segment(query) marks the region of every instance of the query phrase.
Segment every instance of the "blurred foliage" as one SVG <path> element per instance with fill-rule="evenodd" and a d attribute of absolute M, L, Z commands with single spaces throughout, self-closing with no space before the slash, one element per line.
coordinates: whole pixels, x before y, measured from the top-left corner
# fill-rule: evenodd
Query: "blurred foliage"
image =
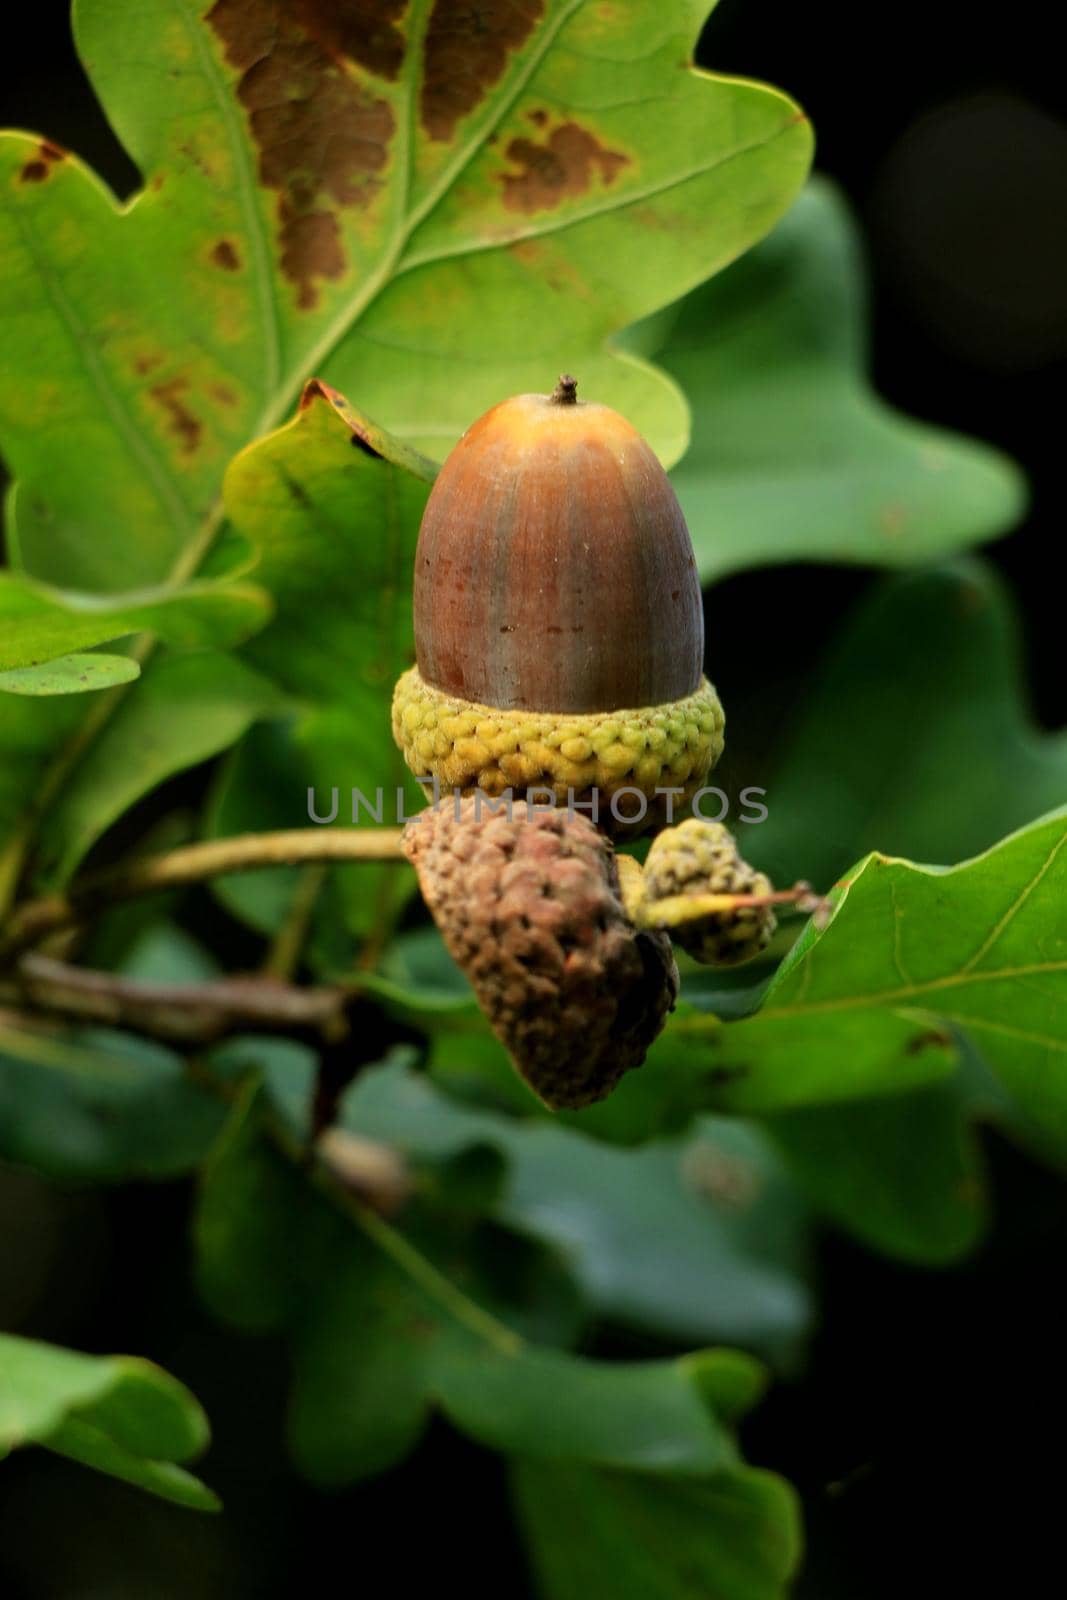
<path fill-rule="evenodd" d="M 777 228 L 807 174 L 811 135 L 792 102 L 761 85 L 685 70 L 708 0 L 487 6 L 488 30 L 461 76 L 441 7 L 415 0 L 349 32 L 334 7 L 261 0 L 80 0 L 75 33 L 96 90 L 144 185 L 122 208 L 77 159 L 37 136 L 5 135 L 0 146 L 0 243 L 5 263 L 0 441 L 14 476 L 0 589 L 0 908 L 142 846 L 157 824 L 183 835 L 190 793 L 207 838 L 301 824 L 309 786 L 411 794 L 388 732 L 392 682 L 412 651 L 409 588 L 417 526 L 438 458 L 488 404 L 576 369 L 587 392 L 625 411 L 672 466 L 705 579 L 785 559 L 903 567 L 942 559 L 1011 527 L 1024 498 L 1017 471 L 992 451 L 892 413 L 866 387 L 863 271 L 847 211 L 827 184 L 813 183 Z M 1028 726 L 1011 598 L 973 558 L 888 579 L 845 625 L 778 748 L 769 819 L 745 838 L 760 867 L 835 888 L 826 920 L 789 933 L 742 984 L 686 969 L 682 1003 L 645 1063 L 602 1105 L 552 1118 L 516 1077 L 436 935 L 409 905 L 414 879 L 403 864 L 229 875 L 203 894 L 152 901 L 136 924 L 105 913 L 88 949 L 129 980 L 198 983 L 254 961 L 357 987 L 368 1010 L 367 1063 L 336 1115 L 334 1180 L 305 1160 L 317 1058 L 293 1039 L 239 1037 L 194 1058 L 135 1035 L 28 1019 L 5 991 L 0 1026 L 0 1156 L 53 1180 L 102 1183 L 196 1172 L 195 1275 L 206 1305 L 239 1334 L 284 1340 L 292 1368 L 289 1445 L 308 1479 L 335 1488 L 394 1466 L 421 1440 L 433 1413 L 509 1462 L 517 1516 L 545 1600 L 590 1596 L 770 1600 L 787 1592 L 799 1559 L 798 1513 L 789 1486 L 741 1461 L 734 1426 L 761 1392 L 759 1357 L 780 1373 L 800 1369 L 818 1306 L 810 1268 L 814 1213 L 889 1254 L 937 1265 L 973 1249 L 988 1211 L 976 1121 L 993 1117 L 1053 1161 L 1067 1143 L 1064 738 Z M 78 1355 L 4 1336 L 0 1439 L 40 1444 L 193 1507 L 215 1502 L 180 1466 L 206 1444 L 206 1424 L 186 1390 L 146 1362 Z M 638 1360 L 598 1352 L 603 1330 L 653 1346 Z"/>
<path fill-rule="evenodd" d="M 192 1395 L 174 1379 L 147 1361 L 128 1357 L 92 1357 L 0 1333 L 0 1456 L 26 1443 L 36 1443 L 191 1509 L 218 1510 L 215 1496 L 179 1464 L 202 1453 L 210 1438 L 206 1418 Z"/>
<path fill-rule="evenodd" d="M 775 231 L 732 267 L 627 335 L 628 343 L 666 368 L 689 398 L 695 416 L 689 450 L 673 474 L 705 583 L 740 568 L 786 561 L 843 561 L 895 567 L 929 561 L 1008 528 L 1023 514 L 1026 493 L 1019 469 L 994 451 L 892 412 L 867 386 L 863 263 L 854 226 L 831 185 L 815 179 Z"/>

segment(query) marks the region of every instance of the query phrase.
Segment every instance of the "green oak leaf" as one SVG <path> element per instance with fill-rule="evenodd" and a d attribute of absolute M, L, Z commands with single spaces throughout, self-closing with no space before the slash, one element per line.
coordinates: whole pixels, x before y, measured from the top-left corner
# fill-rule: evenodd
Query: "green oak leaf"
<path fill-rule="evenodd" d="M 828 1106 L 807 1106 L 768 1117 L 765 1126 L 781 1148 L 809 1200 L 824 1215 L 874 1248 L 905 1259 L 938 1266 L 966 1255 L 979 1242 L 988 1221 L 984 1163 L 971 1115 L 975 1109 L 958 1076 L 893 1097 Z"/>
<path fill-rule="evenodd" d="M 396 674 L 413 656 L 410 584 L 418 527 L 436 469 L 433 463 L 385 432 L 324 383 L 309 382 L 293 420 L 236 456 L 225 477 L 225 505 L 231 520 L 259 551 L 255 577 L 273 597 L 276 613 L 261 638 L 248 642 L 244 655 L 299 697 L 308 711 L 351 705 L 353 729 L 390 697 Z"/>
<path fill-rule="evenodd" d="M 717 1415 L 717 1397 L 758 1386 L 757 1364 L 732 1352 L 705 1352 L 679 1360 L 601 1363 L 528 1341 L 515 1287 L 528 1296 L 535 1259 L 519 1235 L 495 1237 L 492 1250 L 479 1249 L 480 1225 L 447 1223 L 442 1214 L 405 1217 L 404 1233 L 358 1204 L 341 1210 L 309 1187 L 305 1176 L 264 1138 L 259 1094 L 252 1084 L 207 1168 L 196 1231 L 202 1289 L 215 1311 L 251 1331 L 286 1330 L 293 1345 L 296 1378 L 291 1414 L 293 1448 L 303 1470 L 318 1481 L 338 1485 L 400 1460 L 420 1436 L 433 1403 L 464 1431 L 494 1448 L 547 1461 L 582 1460 L 656 1473 L 705 1474 L 737 1466 L 734 1442 Z"/>
<path fill-rule="evenodd" d="M 139 663 L 128 657 L 98 653 L 84 653 L 58 657 L 35 666 L 22 667 L 0 672 L 0 692 L 33 697 L 83 693 L 131 682 L 140 675 Z"/>
<path fill-rule="evenodd" d="M 181 1465 L 202 1453 L 209 1440 L 208 1422 L 194 1396 L 172 1376 L 144 1359 L 126 1356 L 91 1356 L 7 1334 L 0 1334 L 0 1458 L 22 1445 L 37 1444 L 190 1509 L 218 1511 L 218 1497 Z"/>
<path fill-rule="evenodd" d="M 414 656 L 410 588 L 418 526 L 436 469 L 433 463 L 383 431 L 326 385 L 308 384 L 295 418 L 236 457 L 226 476 L 225 501 L 231 521 L 261 552 L 255 576 L 274 597 L 276 612 L 262 639 L 247 644 L 243 656 L 290 692 L 301 713 L 286 736 L 260 729 L 229 766 L 211 811 L 215 832 L 308 824 L 308 790 L 314 788 L 319 815 L 329 814 L 331 794 L 338 791 L 339 821 L 370 820 L 369 810 L 352 817 L 352 790 L 360 789 L 381 821 L 394 821 L 399 790 L 406 794 L 410 811 L 421 803 L 391 737 L 389 708 L 394 682 Z M 392 866 L 335 872 L 352 927 L 360 932 L 412 886 L 408 871 Z M 293 891 L 293 873 L 282 870 L 256 882 L 234 880 L 219 887 L 226 904 L 257 926 L 271 926 L 284 912 Z M 264 787 L 262 759 L 270 759 L 277 780 Z"/>
<path fill-rule="evenodd" d="M 587 391 L 620 407 L 669 460 L 684 450 L 689 426 L 683 397 L 664 374 L 610 344 L 617 330 L 675 298 L 750 246 L 786 210 L 808 171 L 812 140 L 804 118 L 786 97 L 758 84 L 711 75 L 689 66 L 708 0 L 645 0 L 624 6 L 597 0 L 489 0 L 477 36 L 445 0 L 394 5 L 374 30 L 324 5 L 262 0 L 80 0 L 74 11 L 76 45 L 111 124 L 141 172 L 143 188 L 121 207 L 76 157 L 33 135 L 6 134 L 0 159 L 0 245 L 8 264 L 0 319 L 6 356 L 0 443 L 20 486 L 11 511 L 18 560 L 36 576 L 96 590 L 191 573 L 214 531 L 222 469 L 239 447 L 280 422 L 313 372 L 350 391 L 393 432 L 440 456 L 475 415 L 508 394 L 549 385 L 561 368 L 577 368 Z"/>
<path fill-rule="evenodd" d="M 682 1341 L 741 1343 L 780 1365 L 789 1365 L 810 1328 L 812 1305 L 805 1282 L 806 1244 L 804 1212 L 767 1139 L 737 1120 L 703 1118 L 684 1140 L 659 1140 L 641 1150 L 615 1150 L 584 1137 L 579 1129 L 462 1105 L 398 1061 L 362 1076 L 343 1101 L 341 1124 L 358 1134 L 386 1143 L 414 1162 L 455 1156 L 473 1146 L 488 1146 L 504 1156 L 506 1173 L 491 1213 L 524 1234 L 540 1238 L 561 1252 L 593 1312 L 616 1322 Z"/>
<path fill-rule="evenodd" d="M 703 581 L 772 561 L 831 561 L 897 567 L 929 560 L 1009 530 L 1024 511 L 1026 490 L 1019 470 L 992 448 L 902 416 L 872 393 L 866 373 L 866 311 L 861 254 L 854 224 L 832 185 L 814 181 L 770 237 L 734 265 L 626 339 L 665 368 L 684 390 L 694 411 L 690 449 L 672 474 L 691 532 Z"/>
<path fill-rule="evenodd" d="M 513 1486 L 519 1518 L 543 1600 L 587 1600 L 588 1596 L 605 1595 L 620 1600 L 784 1600 L 800 1560 L 802 1536 L 798 1503 L 788 1483 L 771 1473 L 743 1467 L 702 1480 L 654 1478 L 571 1463 L 550 1465 L 520 1460 L 513 1469 Z"/>
<path fill-rule="evenodd" d="M 410 992 L 401 986 L 370 977 L 359 980 L 396 1018 L 429 1035 L 428 1070 L 439 1085 L 459 1098 L 525 1116 L 548 1118 L 610 1143 L 632 1146 L 684 1130 L 701 1110 L 758 1116 L 798 1106 L 842 1102 L 905 1092 L 949 1075 L 957 1059 L 956 1045 L 949 1030 L 918 1010 L 837 1017 L 831 1030 L 806 1015 L 756 1015 L 734 1023 L 681 1002 L 640 1069 L 627 1073 L 609 1098 L 577 1112 L 548 1112 L 518 1078 L 475 1002 Z"/>
<path fill-rule="evenodd" d="M 594 1315 L 678 1342 L 743 1344 L 780 1369 L 795 1369 L 812 1321 L 805 1206 L 765 1135 L 735 1119 L 702 1118 L 682 1139 L 656 1141 L 642 1150 L 612 1150 L 583 1136 L 581 1126 L 565 1127 L 460 1102 L 399 1058 L 361 1074 L 342 1102 L 337 1126 L 397 1150 L 419 1179 L 446 1168 L 449 1199 L 456 1193 L 456 1166 L 472 1152 L 494 1152 L 503 1171 L 491 1194 L 477 1204 L 482 1213 L 557 1250 Z M 279 1040 L 247 1039 L 214 1053 L 213 1064 L 262 1071 L 272 1099 L 298 1137 L 305 1137 L 316 1064 L 310 1052 Z"/>
<path fill-rule="evenodd" d="M 1067 1150 L 1067 926 L 1063 913 L 1067 884 L 1067 808 L 1059 809 L 1013 834 L 983 854 L 952 868 L 930 867 L 875 854 L 860 862 L 834 891 L 834 914 L 822 933 L 810 923 L 771 984 L 759 1015 L 730 1027 L 738 1063 L 767 1027 L 821 1028 L 829 1041 L 844 1022 L 861 1039 L 865 1029 L 882 1030 L 888 1018 L 911 1019 L 937 1033 L 949 1026 L 960 1029 L 977 1044 L 993 1073 L 1053 1146 Z"/>
<path fill-rule="evenodd" d="M 782 883 L 802 876 L 827 885 L 865 851 L 875 847 L 918 860 L 953 860 L 978 852 L 1058 802 L 1067 791 L 1067 733 L 1041 734 L 1026 716 L 1020 626 L 1011 596 L 996 574 L 974 560 L 883 581 L 848 620 L 787 732 L 778 767 L 770 777 L 768 819 L 747 832 L 746 853 Z M 978 1237 L 984 1221 L 981 1166 L 972 1121 L 990 1115 L 984 1094 L 977 1105 L 957 1076 L 940 1085 L 889 1101 L 799 1108 L 768 1123 L 812 1199 L 834 1219 L 874 1245 L 911 1259 L 938 1261 L 960 1254 Z M 999 1105 L 991 1113 L 1027 1144 L 1049 1155 L 1039 1128 L 1025 1124 L 1012 1105 Z M 901 651 L 901 640 L 922 638 L 924 649 Z"/>

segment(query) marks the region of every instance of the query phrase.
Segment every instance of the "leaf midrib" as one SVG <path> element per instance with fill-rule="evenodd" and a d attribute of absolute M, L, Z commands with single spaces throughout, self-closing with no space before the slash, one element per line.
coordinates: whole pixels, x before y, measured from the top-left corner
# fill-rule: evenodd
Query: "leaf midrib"
<path fill-rule="evenodd" d="M 811 1015 L 877 1006 L 892 1006 L 916 998 L 950 989 L 989 982 L 1013 981 L 1028 976 L 1056 973 L 1067 973 L 1067 960 L 1008 968 L 970 970 L 919 983 L 867 994 L 841 997 L 831 1000 L 763 1008 L 754 1016 L 761 1018 Z"/>
<path fill-rule="evenodd" d="M 56 311 L 57 318 L 66 331 L 77 360 L 86 372 L 91 386 L 111 420 L 117 435 L 132 458 L 139 462 L 145 478 L 179 539 L 187 539 L 193 522 L 192 508 L 179 490 L 177 481 L 167 465 L 148 444 L 142 431 L 136 424 L 120 391 L 114 386 L 101 361 L 89 331 L 83 324 L 50 260 L 38 251 L 34 231 L 28 227 L 20 206 L 7 203 L 7 210 L 13 219 L 24 246 Z"/>
<path fill-rule="evenodd" d="M 956 972 L 917 984 L 908 980 L 900 959 L 900 930 L 904 915 L 897 906 L 895 881 L 890 884 L 894 915 L 894 959 L 905 984 L 897 990 L 885 991 L 873 996 L 851 996 L 825 1001 L 766 1008 L 760 1015 L 806 1015 L 889 1004 L 974 983 L 1011 981 L 1030 976 L 1067 971 L 1067 960 L 1032 964 L 1012 968 L 992 969 L 982 968 L 978 965 L 993 948 L 1049 871 L 1067 842 L 1066 827 L 1048 851 L 1038 868 L 1014 897 L 977 948 Z M 801 992 L 805 994 L 810 983 L 816 946 L 806 956 Z M 956 871 L 973 869 L 973 862 Z M 838 909 L 838 915 L 847 902 L 847 896 Z M 855 892 L 859 879 L 850 889 Z"/>
<path fill-rule="evenodd" d="M 361 288 L 328 325 L 315 343 L 291 363 L 251 428 L 246 444 L 277 428 L 292 405 L 307 376 L 316 374 L 341 342 L 396 276 L 409 239 L 447 196 L 458 177 L 480 151 L 500 121 L 524 89 L 561 30 L 588 1 L 574 0 L 548 25 L 522 68 L 491 101 L 476 132 L 445 167 L 422 201 L 409 212 L 402 211 L 391 240 L 385 240 L 377 267 L 367 275 Z M 193 576 L 208 553 L 223 520 L 221 487 L 207 516 L 172 569 L 168 581 L 179 583 Z M 420 62 L 418 51 L 408 50 L 405 75 L 404 139 L 402 184 L 405 200 L 410 190 L 414 142 L 413 131 Z M 427 21 L 431 0 L 424 0 L 412 14 L 413 31 L 417 23 L 420 34 Z M 275 289 L 271 275 L 268 287 Z"/>
<path fill-rule="evenodd" d="M 304 372 L 316 372 L 362 317 L 384 288 L 408 266 L 402 266 L 403 252 L 414 233 L 434 213 L 526 87 L 564 26 L 584 7 L 588 0 L 574 0 L 551 22 L 546 24 L 536 46 L 520 68 L 491 101 L 475 133 L 457 152 L 419 203 L 401 216 L 392 239 L 385 242 L 377 268 L 369 274 L 362 287 L 300 360 L 295 362 L 281 383 L 278 396 L 267 404 L 251 437 L 255 438 L 279 424 L 303 380 Z M 415 104 L 420 60 L 417 50 L 408 51 L 410 67 L 405 76 L 405 189 L 410 190 Z M 416 15 L 419 22 L 425 24 L 430 0 L 424 0 Z"/>

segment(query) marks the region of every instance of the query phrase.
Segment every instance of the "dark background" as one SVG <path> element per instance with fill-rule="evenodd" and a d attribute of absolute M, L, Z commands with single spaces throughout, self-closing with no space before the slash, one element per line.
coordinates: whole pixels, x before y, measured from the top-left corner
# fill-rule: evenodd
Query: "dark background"
<path fill-rule="evenodd" d="M 990 552 L 1023 603 L 1034 714 L 1048 727 L 1067 721 L 1061 554 L 1065 505 L 1062 393 L 1067 359 L 1067 113 L 1054 7 L 1025 0 L 990 17 L 946 0 L 900 0 L 892 9 L 790 0 L 722 0 L 700 43 L 703 65 L 775 82 L 800 100 L 816 124 L 819 166 L 847 189 L 867 234 L 872 268 L 873 371 L 882 394 L 914 415 L 988 439 L 1018 458 L 1030 476 L 1034 501 L 1026 524 Z M 0 1469 L 0 1592 L 17 1600 L 199 1600 L 299 1594 L 325 1580 L 342 1590 L 373 1584 L 402 1594 L 447 1576 L 474 1595 L 527 1594 L 497 1462 L 438 1427 L 412 1463 L 358 1492 L 322 1497 L 296 1485 L 283 1460 L 284 1354 L 270 1343 L 232 1340 L 215 1329 L 189 1299 L 186 1185 L 141 1186 L 104 1194 L 61 1191 L 0 1168 L 0 1326 L 90 1349 L 138 1350 L 162 1361 L 194 1386 L 212 1416 L 216 1438 L 205 1474 L 228 1503 L 224 1519 L 194 1518 L 32 1451 Z M 990 1139 L 997 1217 L 991 1240 L 976 1262 L 937 1275 L 887 1264 L 832 1236 L 820 1246 L 825 1316 L 805 1382 L 777 1388 L 746 1431 L 750 1457 L 788 1473 L 804 1495 L 810 1547 L 801 1600 L 875 1600 L 965 1594 L 980 1586 L 1013 1594 L 1046 1593 L 1061 1563 L 1063 1471 L 1052 1462 L 1065 1415 L 1064 1315 L 1056 1293 L 1067 1236 L 1061 1184 Z M 737 576 L 716 587 L 707 605 L 718 683 L 736 726 L 780 723 L 839 615 L 871 580 L 866 574 L 798 567 Z M 40 0 L 20 12 L 21 43 L 0 62 L 0 122 L 48 134 L 79 151 L 123 194 L 137 181 L 96 106 L 71 49 L 65 0 Z M 748 628 L 755 613 L 767 638 L 754 681 Z M 633 1348 L 607 1335 L 604 1349 Z"/>

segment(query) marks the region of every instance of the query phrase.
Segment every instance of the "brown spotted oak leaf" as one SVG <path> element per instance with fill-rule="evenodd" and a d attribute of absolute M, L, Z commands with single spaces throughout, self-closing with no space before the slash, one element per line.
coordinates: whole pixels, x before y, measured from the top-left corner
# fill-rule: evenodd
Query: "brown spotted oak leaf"
<path fill-rule="evenodd" d="M 439 460 L 471 418 L 508 393 L 545 388 L 565 366 L 580 372 L 585 390 L 625 411 L 669 461 L 683 451 L 689 425 L 683 397 L 663 373 L 610 347 L 615 332 L 687 291 L 763 235 L 795 196 L 810 162 L 810 134 L 798 109 L 777 91 L 696 71 L 690 58 L 709 0 L 139 0 L 81 0 L 75 8 L 76 45 L 107 116 L 142 176 L 138 190 L 121 204 L 77 157 L 44 138 L 15 132 L 0 138 L 0 323 L 6 362 L 0 397 L 0 449 L 19 486 L 9 508 L 8 546 L 34 575 L 75 588 L 116 591 L 191 573 L 215 536 L 223 468 L 239 448 L 284 420 L 309 376 L 327 379 L 403 440 Z"/>

